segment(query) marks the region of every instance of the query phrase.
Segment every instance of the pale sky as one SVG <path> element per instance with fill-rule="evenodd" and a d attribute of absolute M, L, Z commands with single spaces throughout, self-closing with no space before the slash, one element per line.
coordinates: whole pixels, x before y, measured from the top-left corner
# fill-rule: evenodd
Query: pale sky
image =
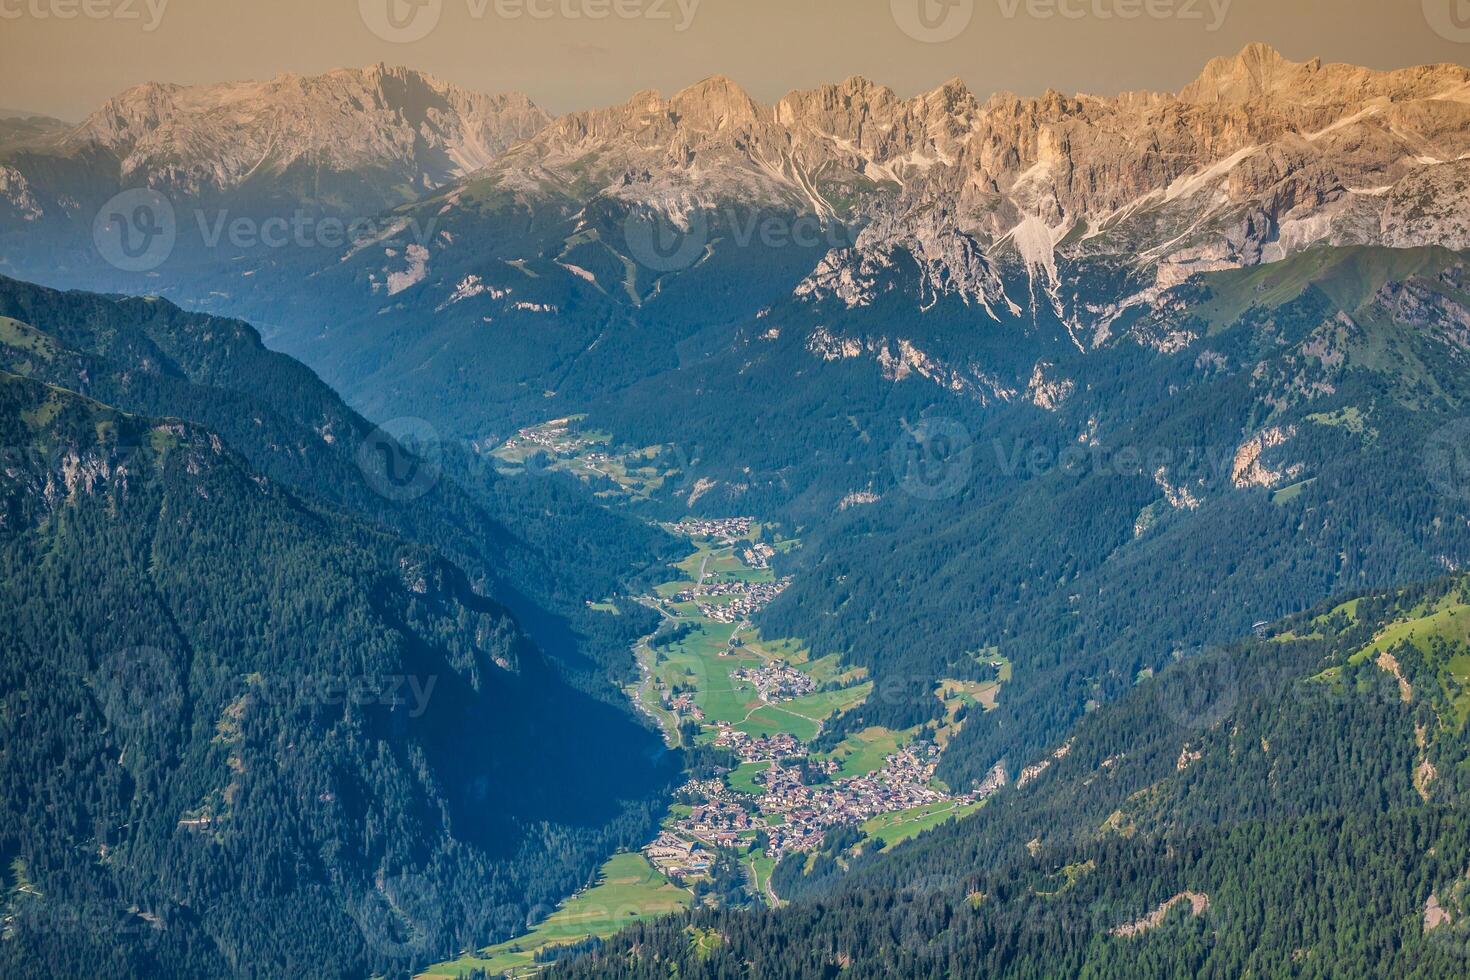
<path fill-rule="evenodd" d="M 910 96 L 958 74 L 981 98 L 999 89 L 1032 95 L 1050 88 L 1106 94 L 1131 89 L 1175 90 L 1195 76 L 1205 61 L 1260 39 L 1298 61 L 1314 56 L 1382 68 L 1441 62 L 1470 63 L 1470 0 L 0 0 L 0 105 L 78 119 L 116 92 L 145 81 L 204 82 L 314 72 L 381 61 L 414 67 L 482 92 L 521 90 L 553 113 L 622 102 L 641 88 L 669 93 L 711 74 L 729 75 L 764 102 L 790 91 L 861 74 Z M 367 26 L 391 35 L 390 2 L 403 32 L 428 34 L 403 44 L 386 40 Z M 910 35 L 926 33 L 944 40 L 929 44 Z"/>

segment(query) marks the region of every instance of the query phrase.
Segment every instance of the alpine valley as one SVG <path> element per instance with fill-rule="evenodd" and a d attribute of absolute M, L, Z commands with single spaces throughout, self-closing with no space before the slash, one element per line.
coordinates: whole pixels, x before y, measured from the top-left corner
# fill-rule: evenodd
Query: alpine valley
<path fill-rule="evenodd" d="M 956 80 L 909 99 L 861 77 L 759 103 L 725 77 L 553 119 L 520 93 L 477 94 L 403 67 L 192 87 L 151 83 L 120 94 L 76 126 L 37 116 L 0 118 L 0 531 L 0 853 L 5 871 L 0 973 L 175 977 L 475 975 L 626 977 L 1462 976 L 1470 953 L 1470 581 L 1470 68 L 1446 64 L 1388 71 L 1289 59 L 1261 43 L 1212 62 L 1180 92 L 980 97 Z"/>

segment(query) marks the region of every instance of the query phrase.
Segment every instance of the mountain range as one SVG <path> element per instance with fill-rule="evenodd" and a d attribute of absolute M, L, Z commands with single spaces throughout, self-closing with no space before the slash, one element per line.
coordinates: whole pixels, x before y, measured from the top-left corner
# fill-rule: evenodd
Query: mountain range
<path fill-rule="evenodd" d="M 408 308 L 436 314 L 424 344 L 464 364 L 458 333 L 489 321 L 538 334 L 546 311 L 576 305 L 598 322 L 658 320 L 682 282 L 738 277 L 743 294 L 717 306 L 723 328 L 795 296 L 813 319 L 853 319 L 896 290 L 911 318 L 955 302 L 979 330 L 1029 330 L 1085 352 L 1105 345 L 1192 274 L 1273 262 L 1316 245 L 1470 246 L 1465 218 L 1470 71 L 1451 64 L 1387 72 L 1287 59 L 1266 45 L 1216 60 L 1179 93 L 978 98 L 956 81 L 909 99 L 859 77 L 760 105 L 729 79 L 711 78 L 667 98 L 645 91 L 622 105 L 550 119 L 521 95 L 476 96 L 409 70 L 381 68 L 195 88 L 147 85 L 123 94 L 75 128 L 0 140 L 3 260 L 11 272 L 54 284 L 157 291 L 188 305 L 252 317 L 286 350 L 304 357 L 355 398 L 367 386 L 385 406 L 411 407 L 412 396 L 362 364 L 338 370 L 335 361 L 390 342 L 369 336 L 385 313 Z M 159 268 L 123 273 L 100 259 L 91 234 L 98 207 L 128 187 L 150 187 L 174 203 L 181 239 Z M 1004 401 L 1028 387 L 1036 361 L 1018 368 L 939 361 L 922 341 L 860 326 L 862 355 L 893 360 L 892 371 Z M 292 217 L 302 210 L 369 221 L 373 235 L 330 248 L 310 235 L 278 247 L 219 240 L 217 216 Z M 496 402 L 540 399 L 492 364 L 473 364 L 482 395 Z M 555 338 L 541 368 L 584 356 L 597 334 Z M 324 295 L 337 311 L 326 333 L 308 302 Z M 682 329 L 693 335 L 718 324 L 704 316 Z M 305 277 L 312 296 L 290 296 Z M 598 365 L 616 379 L 627 367 Z"/>
<path fill-rule="evenodd" d="M 686 474 L 660 501 L 669 514 L 766 512 L 812 526 L 814 567 L 768 615 L 787 632 L 887 672 L 909 672 L 921 646 L 941 660 L 1006 640 L 1040 659 L 1002 714 L 965 734 L 986 743 L 964 772 L 1043 746 L 1091 701 L 1173 654 L 1351 586 L 1386 585 L 1463 561 L 1446 525 L 1428 540 L 1414 521 L 1446 503 L 1427 484 L 1383 530 L 1404 544 L 1353 561 L 1338 537 L 1400 474 L 1407 454 L 1461 405 L 1465 159 L 1470 153 L 1470 71 L 1450 64 L 1386 72 L 1292 60 L 1253 44 L 1173 94 L 977 98 L 956 81 L 908 100 L 861 78 L 759 104 L 726 78 L 548 121 L 522 97 L 477 98 L 407 70 L 372 69 L 195 89 L 145 86 L 124 95 L 71 131 L 1 156 L 15 209 L 0 261 L 45 282 L 162 293 L 191 308 L 250 317 L 274 346 L 307 362 L 369 417 L 426 419 L 442 439 L 493 448 L 523 425 L 583 413 L 627 446 L 676 445 Z M 78 228 L 43 182 L 104 158 L 109 178 L 92 199 L 131 181 L 166 195 L 179 213 L 243 194 L 319 207 L 329 195 L 302 191 L 301 173 L 377 195 L 377 235 L 339 245 L 207 243 L 180 217 L 179 242 L 158 268 L 134 273 L 99 262 L 85 212 Z M 1185 625 L 1162 610 L 1132 642 L 1115 603 L 1133 603 L 1161 555 L 1220 535 L 1218 546 L 1189 566 L 1205 581 L 1253 567 L 1256 589 Z M 887 451 L 918 426 L 948 422 L 985 441 L 965 491 L 916 509 L 892 473 Z M 1096 451 L 1161 450 L 1171 461 L 1144 474 L 1084 473 L 1079 487 L 993 463 L 1038 449 L 1055 457 L 1070 445 Z M 1349 510 L 1299 535 L 1271 531 L 1284 512 L 1258 496 L 1296 485 Z M 1038 530 L 1080 500 L 1109 514 L 1092 532 L 1038 553 L 998 528 Z M 872 569 L 865 541 L 887 549 L 894 534 L 935 600 L 889 601 L 904 587 Z M 1094 651 L 1066 682 L 1040 669 L 1074 620 Z M 1383 469 L 1359 467 L 1360 492 L 1330 478 L 1344 437 L 1383 457 Z M 1228 559 L 1231 522 L 1275 543 Z M 894 723 L 933 709 L 922 697 L 873 709 Z M 1178 575 L 1154 597 L 1169 610 L 1199 583 Z M 992 617 L 985 626 L 952 623 L 956 602 Z M 984 554 L 998 558 L 988 567 L 925 567 Z M 860 595 L 883 613 L 847 601 L 819 616 L 835 595 Z M 752 439 L 775 419 L 786 428 L 783 440 Z M 368 189 L 362 173 L 395 175 Z"/>
<path fill-rule="evenodd" d="M 1451 64 L 1386 71 L 1289 59 L 1259 43 L 1211 63 L 1178 93 L 975 95 L 957 80 L 909 98 L 860 77 L 761 103 L 725 77 L 553 119 L 521 95 L 476 95 L 406 68 L 374 68 L 196 87 L 140 85 L 75 126 L 44 119 L 0 120 L 0 395 L 16 463 L 3 470 L 0 534 L 11 610 L 28 632 L 0 689 L 37 703 L 53 729 L 82 717 L 82 734 L 13 758 L 0 838 L 17 922 L 41 879 L 74 904 L 93 898 L 146 938 L 124 955 L 98 940 L 56 961 L 46 944 L 0 943 L 16 970 L 105 962 L 136 974 L 167 960 L 223 976 L 253 930 L 273 938 L 279 971 L 340 959 L 343 974 L 399 970 L 519 932 L 530 909 L 577 888 L 611 850 L 645 842 L 676 762 L 626 704 L 630 646 L 659 627 L 654 612 L 624 598 L 681 556 L 660 523 L 753 515 L 801 539 L 772 560 L 785 587 L 752 625 L 864 674 L 874 694 L 820 726 L 814 753 L 872 731 L 919 731 L 951 719 L 937 683 L 1000 686 L 949 734 L 937 775 L 947 788 L 989 796 L 981 813 L 898 847 L 857 829 L 775 868 L 768 882 L 791 907 L 750 914 L 715 908 L 636 929 L 555 972 L 577 976 L 950 976 L 984 964 L 993 975 L 1350 975 L 1363 962 L 1403 975 L 1442 976 L 1460 953 L 1470 848 L 1463 813 L 1470 493 L 1463 453 L 1470 371 L 1470 69 Z M 190 711 L 136 734 L 110 713 L 98 603 L 68 591 L 90 539 L 107 602 L 168 626 L 160 660 Z M 254 703 L 252 685 L 291 672 L 273 622 L 316 636 L 304 671 L 435 675 L 452 690 L 434 721 Z M 533 479 L 491 453 L 547 422 L 592 443 L 610 472 L 653 474 L 632 500 L 609 478 Z M 62 822 L 40 803 L 78 773 L 96 775 L 96 798 Z M 298 888 L 212 870 L 211 847 L 235 869 L 303 867 Z M 248 541 L 252 590 L 236 594 L 221 563 Z M 285 745 L 322 745 L 295 785 Z M 396 477 L 421 472 L 433 485 L 405 494 Z M 269 812 L 304 805 L 276 837 Z M 324 627 L 302 595 L 335 603 Z M 264 911 L 235 915 L 221 893 Z"/>
<path fill-rule="evenodd" d="M 74 127 L 49 121 L 9 120 L 4 124 L 12 156 L 4 170 L 5 198 L 15 216 L 28 222 L 98 206 L 112 193 L 131 187 L 147 187 L 178 198 L 227 202 L 238 208 L 307 207 L 329 213 L 372 213 L 479 170 L 507 147 L 542 128 L 549 118 L 526 97 L 515 94 L 484 97 L 411 70 L 379 66 L 315 76 L 284 75 L 267 81 L 194 86 L 148 83 L 122 92 Z M 23 140 L 14 133 L 22 125 L 31 131 Z"/>
<path fill-rule="evenodd" d="M 527 201 L 588 202 L 600 196 L 650 207 L 675 220 L 702 205 L 728 202 L 804 212 L 864 227 L 857 249 L 829 258 L 804 285 L 860 303 L 874 266 L 898 246 L 917 247 L 932 284 L 983 304 L 1009 305 L 984 270 L 1019 263 L 1031 276 L 1031 296 L 1051 297 L 1059 315 L 1103 331 L 1111 316 L 1081 305 L 1063 280 L 1067 267 L 1129 255 L 1139 258 L 1140 291 L 1172 285 L 1191 272 L 1275 259 L 1315 243 L 1464 246 L 1461 202 L 1470 73 L 1456 65 L 1387 72 L 1288 60 L 1266 45 L 1252 45 L 1233 58 L 1218 58 L 1178 94 L 991 96 L 981 101 L 956 80 L 909 100 L 860 77 L 760 105 L 729 79 L 713 77 L 667 98 L 640 92 L 623 105 L 550 119 L 522 95 L 479 96 L 406 69 L 374 68 L 189 88 L 151 84 L 129 90 L 27 157 L 8 160 L 11 208 L 30 219 L 96 195 L 88 182 L 147 187 L 188 198 L 284 182 L 305 202 L 370 206 L 366 187 L 354 201 L 334 201 L 334 181 L 376 173 L 380 208 L 469 177 L 445 196 L 451 203 L 467 190 L 494 189 Z M 82 160 L 92 166 L 48 187 L 41 174 Z"/>

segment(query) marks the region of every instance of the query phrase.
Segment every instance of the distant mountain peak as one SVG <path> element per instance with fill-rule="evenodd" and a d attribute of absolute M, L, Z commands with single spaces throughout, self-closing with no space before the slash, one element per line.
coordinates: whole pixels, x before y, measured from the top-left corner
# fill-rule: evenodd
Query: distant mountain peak
<path fill-rule="evenodd" d="M 362 206 L 374 210 L 400 202 L 404 185 L 427 191 L 482 168 L 510 146 L 543 128 L 550 118 L 524 94 L 484 95 L 467 90 L 413 69 L 380 63 L 360 68 L 343 68 L 317 75 L 282 74 L 265 81 L 241 81 L 193 86 L 153 82 L 136 86 L 111 99 L 71 132 L 65 142 L 74 153 L 100 148 L 117 156 L 120 180 L 187 195 L 234 191 L 247 182 L 309 167 L 313 184 L 336 173 L 353 185 L 385 173 L 384 196 L 365 195 Z"/>
<path fill-rule="evenodd" d="M 725 76 L 716 75 L 702 80 L 677 92 L 669 101 L 669 108 L 676 113 L 690 126 L 699 130 L 718 130 L 744 127 L 756 123 L 761 113 L 761 108 L 741 86 Z"/>
<path fill-rule="evenodd" d="M 1290 61 L 1269 44 L 1257 42 L 1248 45 L 1237 54 L 1211 60 L 1197 79 L 1179 93 L 1181 101 L 1194 103 L 1215 102 L 1243 103 L 1274 94 L 1299 77 L 1304 68 L 1313 71 L 1320 67 L 1320 59 L 1306 65 Z"/>

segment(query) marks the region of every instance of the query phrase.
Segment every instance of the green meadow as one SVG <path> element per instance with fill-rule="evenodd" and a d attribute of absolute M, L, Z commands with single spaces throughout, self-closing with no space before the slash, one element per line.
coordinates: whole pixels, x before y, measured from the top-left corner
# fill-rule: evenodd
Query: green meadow
<path fill-rule="evenodd" d="M 614 856 L 602 867 L 597 884 L 573 897 L 527 935 L 487 948 L 478 954 L 430 967 L 420 977 L 456 977 L 473 969 L 482 969 L 493 975 L 505 974 L 524 975 L 535 971 L 534 954 L 549 947 L 576 943 L 593 936 L 605 938 L 639 919 L 673 914 L 692 905 L 692 893 L 673 885 L 638 853 L 625 853 Z"/>
<path fill-rule="evenodd" d="M 951 820 L 960 819 L 979 810 L 984 804 L 984 800 L 961 805 L 952 801 L 945 801 L 891 814 L 880 815 L 862 823 L 861 828 L 868 836 L 880 838 L 890 847 L 943 824 Z"/>

